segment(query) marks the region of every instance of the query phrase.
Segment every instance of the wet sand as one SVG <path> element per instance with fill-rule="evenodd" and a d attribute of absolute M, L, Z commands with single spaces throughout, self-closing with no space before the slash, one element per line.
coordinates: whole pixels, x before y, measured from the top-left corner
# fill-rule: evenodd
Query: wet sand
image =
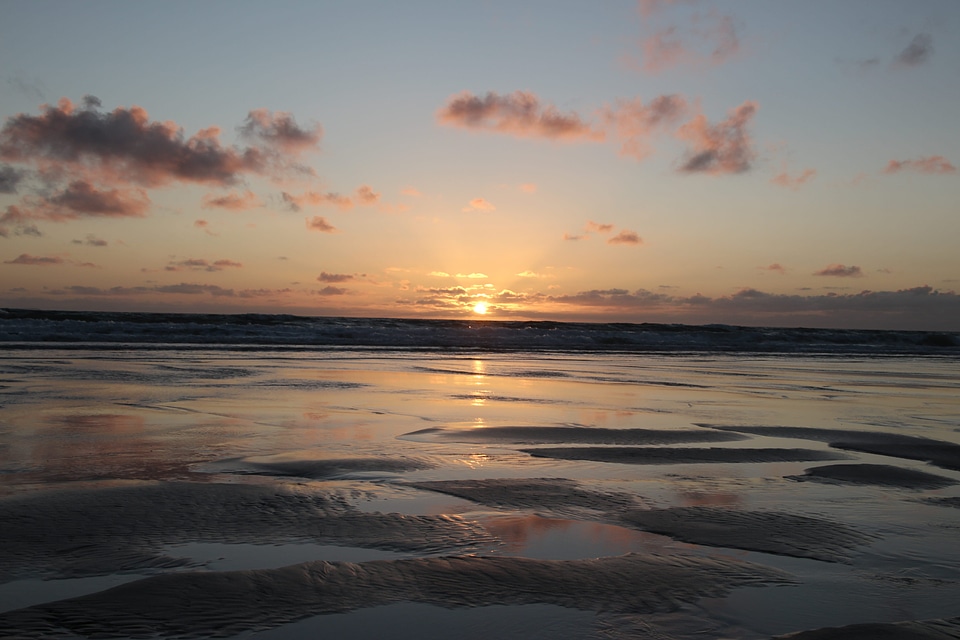
<path fill-rule="evenodd" d="M 59 352 L 51 350 L 0 357 L 0 638 L 233 638 L 273 640 L 320 636 L 401 638 L 430 637 L 431 621 L 443 619 L 459 637 L 531 637 L 531 629 L 560 631 L 572 638 L 735 638 L 957 637 L 960 594 L 960 381 L 952 364 L 943 360 L 683 357 L 542 354 L 537 356 L 334 352 L 294 354 Z"/>

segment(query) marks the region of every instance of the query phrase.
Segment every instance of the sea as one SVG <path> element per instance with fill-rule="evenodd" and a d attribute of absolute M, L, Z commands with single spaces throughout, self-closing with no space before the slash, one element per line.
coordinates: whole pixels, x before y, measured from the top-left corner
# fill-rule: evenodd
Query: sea
<path fill-rule="evenodd" d="M 0 638 L 231 638 L 237 640 L 288 640 L 320 637 L 431 640 L 444 638 L 627 639 L 849 637 L 856 632 L 887 638 L 960 631 L 960 333 L 654 324 L 300 317 L 291 315 L 86 312 L 4 309 L 0 311 Z"/>

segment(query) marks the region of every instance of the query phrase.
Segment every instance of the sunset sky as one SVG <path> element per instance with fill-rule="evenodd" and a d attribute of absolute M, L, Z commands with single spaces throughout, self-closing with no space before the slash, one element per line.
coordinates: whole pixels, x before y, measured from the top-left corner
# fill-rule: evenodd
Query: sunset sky
<path fill-rule="evenodd" d="M 207 312 L 262 312 L 310 315 L 476 318 L 483 302 L 489 318 L 960 330 L 960 3 L 955 0 L 712 1 L 708 0 L 304 2 L 149 2 L 5 0 L 0 30 L 0 306 L 58 309 Z"/>

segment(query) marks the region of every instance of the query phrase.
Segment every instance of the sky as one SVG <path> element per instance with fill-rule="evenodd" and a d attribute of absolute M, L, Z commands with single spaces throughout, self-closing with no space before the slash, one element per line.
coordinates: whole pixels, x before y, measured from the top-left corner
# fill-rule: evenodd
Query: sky
<path fill-rule="evenodd" d="M 730 0 L 295 2 L 165 2 L 1 0 L 0 37 L 0 307 L 183 312 L 257 312 L 333 316 L 640 322 L 960 331 L 960 3 L 955 0 Z"/>

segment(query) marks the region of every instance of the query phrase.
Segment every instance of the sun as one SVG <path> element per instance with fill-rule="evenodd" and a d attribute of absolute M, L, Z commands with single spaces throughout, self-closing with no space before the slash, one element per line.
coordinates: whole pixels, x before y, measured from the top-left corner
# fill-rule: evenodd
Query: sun
<path fill-rule="evenodd" d="M 473 310 L 475 314 L 485 315 L 488 311 L 488 304 L 482 301 L 477 303 L 473 306 Z"/>

